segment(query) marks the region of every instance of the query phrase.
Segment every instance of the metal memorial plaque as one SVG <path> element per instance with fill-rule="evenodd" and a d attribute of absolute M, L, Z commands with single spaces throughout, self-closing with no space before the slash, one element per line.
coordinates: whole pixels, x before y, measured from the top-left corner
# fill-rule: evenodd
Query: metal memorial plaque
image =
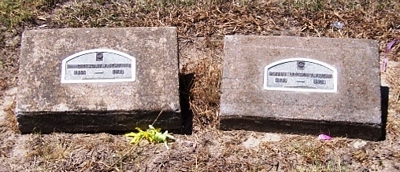
<path fill-rule="evenodd" d="M 66 58 L 62 61 L 61 74 L 61 83 L 79 83 L 102 82 L 124 82 L 135 81 L 136 67 L 136 59 L 128 54 L 113 50 L 107 49 L 93 49 L 80 52 L 72 55 Z"/>
<path fill-rule="evenodd" d="M 323 62 L 311 59 L 301 58 L 292 58 L 275 62 L 265 67 L 264 74 L 264 89 L 269 90 L 293 91 L 314 92 L 337 92 L 337 70 L 333 67 Z"/>

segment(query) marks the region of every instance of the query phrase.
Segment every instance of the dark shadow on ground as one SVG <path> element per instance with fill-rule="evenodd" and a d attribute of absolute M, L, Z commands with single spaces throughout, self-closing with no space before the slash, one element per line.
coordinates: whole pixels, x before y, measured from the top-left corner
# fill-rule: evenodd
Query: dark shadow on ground
<path fill-rule="evenodd" d="M 188 74 L 184 74 L 180 73 L 179 76 L 179 83 L 180 99 L 182 123 L 182 128 L 181 130 L 182 134 L 192 134 L 193 126 L 193 113 L 191 109 L 190 108 L 190 89 L 192 86 L 194 75 L 193 73 Z"/>
<path fill-rule="evenodd" d="M 386 138 L 386 127 L 388 111 L 389 92 L 389 87 L 385 86 L 381 86 L 381 101 L 382 119 L 382 138 L 379 140 L 385 140 Z"/>

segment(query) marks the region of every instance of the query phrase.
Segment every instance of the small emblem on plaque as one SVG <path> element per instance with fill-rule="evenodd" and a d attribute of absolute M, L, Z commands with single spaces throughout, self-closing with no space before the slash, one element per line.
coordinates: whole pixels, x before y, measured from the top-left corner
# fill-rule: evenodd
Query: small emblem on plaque
<path fill-rule="evenodd" d="M 103 53 L 99 52 L 101 53 L 97 53 L 96 56 L 96 61 L 103 61 Z"/>
<path fill-rule="evenodd" d="M 323 62 L 311 59 L 301 58 L 292 58 L 275 62 L 265 67 L 264 74 L 264 89 L 269 90 L 293 91 L 314 92 L 337 92 L 337 70 L 333 67 Z"/>
<path fill-rule="evenodd" d="M 101 82 L 124 82 L 135 81 L 136 69 L 136 59 L 128 54 L 113 50 L 107 49 L 93 49 L 80 52 L 72 55 L 66 58 L 62 61 L 61 72 L 61 83 L 78 83 Z"/>
<path fill-rule="evenodd" d="M 305 66 L 305 62 L 300 60 L 298 61 L 297 62 L 297 66 L 299 70 L 303 70 Z"/>

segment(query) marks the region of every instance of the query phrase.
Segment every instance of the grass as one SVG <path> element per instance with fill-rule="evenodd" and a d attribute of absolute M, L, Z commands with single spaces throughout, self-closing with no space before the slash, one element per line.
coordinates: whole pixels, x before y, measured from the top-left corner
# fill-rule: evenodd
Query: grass
<path fill-rule="evenodd" d="M 139 0 L 133 1 L 117 0 L 113 1 L 99 0 L 74 1 L 70 0 L 44 0 L 32 1 L 10 0 L 0 2 L 0 24 L 7 28 L 0 37 L 2 43 L 21 35 L 24 28 L 36 28 L 44 23 L 49 28 L 78 27 L 100 27 L 173 26 L 178 27 L 181 73 L 194 75 L 190 90 L 190 106 L 194 114 L 192 135 L 174 135 L 178 141 L 169 144 L 172 150 L 166 151 L 163 145 L 142 143 L 138 146 L 131 145 L 123 135 L 113 135 L 104 133 L 92 134 L 77 134 L 57 133 L 46 135 L 21 135 L 16 132 L 15 118 L 10 114 L 6 120 L 9 124 L 2 126 L 0 136 L 9 140 L 0 141 L 0 170 L 11 171 L 26 171 L 27 169 L 39 171 L 195 171 L 351 171 L 375 170 L 379 171 L 389 168 L 386 164 L 395 164 L 400 161 L 400 154 L 396 153 L 399 144 L 400 122 L 400 83 L 398 77 L 400 67 L 391 66 L 386 74 L 391 94 L 387 128 L 387 140 L 380 142 L 368 142 L 367 146 L 356 150 L 351 144 L 357 140 L 342 138 L 335 138 L 331 141 L 321 142 L 313 136 L 300 136 L 282 135 L 282 140 L 277 142 L 264 142 L 254 149 L 244 148 L 242 144 L 250 135 L 261 138 L 263 133 L 247 131 L 217 131 L 220 93 L 221 72 L 223 57 L 223 36 L 232 34 L 251 35 L 281 35 L 346 38 L 375 39 L 379 41 L 381 56 L 387 43 L 400 35 L 400 3 L 395 1 L 296 0 L 270 1 L 228 0 Z M 0 88 L 10 88 L 15 86 L 18 68 L 18 47 L 0 46 L 0 73 Z M 18 144 L 23 144 L 28 154 L 21 157 L 14 155 L 13 148 Z M 391 61 L 398 61 L 400 45 L 396 44 L 389 55 Z M 339 31 L 330 25 L 335 21 L 344 22 L 345 26 Z M 22 138 L 29 138 L 26 144 L 18 140 Z M 1 164 L 15 164 L 4 168 Z"/>
<path fill-rule="evenodd" d="M 3 25 L 8 28 L 13 28 L 20 25 L 24 22 L 28 22 L 33 20 L 35 15 L 35 13 L 38 9 L 39 7 L 45 5 L 44 0 L 33 1 L 17 0 L 2 0 L 4 1 L 0 1 L 0 20 Z"/>
<path fill-rule="evenodd" d="M 287 3 L 292 4 L 297 8 L 304 9 L 312 11 L 320 11 L 324 9 L 324 8 L 323 4 L 328 2 L 330 1 L 322 0 L 294 0 Z"/>

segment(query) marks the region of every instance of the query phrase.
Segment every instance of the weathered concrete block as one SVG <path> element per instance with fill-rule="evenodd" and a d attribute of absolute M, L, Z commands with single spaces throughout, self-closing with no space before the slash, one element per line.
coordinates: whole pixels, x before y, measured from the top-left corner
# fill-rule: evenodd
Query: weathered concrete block
<path fill-rule="evenodd" d="M 225 130 L 234 129 L 242 129 L 262 131 L 270 131 L 313 134 L 325 133 L 335 136 L 343 136 L 377 140 L 382 137 L 382 121 L 381 98 L 380 75 L 378 45 L 377 41 L 352 39 L 307 38 L 301 37 L 275 37 L 253 36 L 225 36 L 225 53 L 222 83 L 222 92 L 220 110 L 220 128 Z"/>
<path fill-rule="evenodd" d="M 17 101 L 16 114 L 21 132 L 26 133 L 35 131 L 44 132 L 60 131 L 65 132 L 131 131 L 137 126 L 147 128 L 157 117 L 161 113 L 154 125 L 166 129 L 179 129 L 182 125 L 181 120 L 179 99 L 177 33 L 175 28 L 80 28 L 76 29 L 68 28 L 66 29 L 32 30 L 25 31 L 22 37 Z M 97 49 L 75 61 L 71 60 L 66 64 L 62 64 L 63 60 L 72 55 L 83 51 Z M 131 56 L 134 60 L 123 57 L 116 57 L 115 51 Z M 106 52 L 95 53 L 104 49 L 113 51 L 107 55 Z M 85 82 L 100 76 L 99 80 L 92 82 Z M 61 80 L 62 70 L 66 72 Z M 62 65 L 68 66 L 64 70 Z"/>

